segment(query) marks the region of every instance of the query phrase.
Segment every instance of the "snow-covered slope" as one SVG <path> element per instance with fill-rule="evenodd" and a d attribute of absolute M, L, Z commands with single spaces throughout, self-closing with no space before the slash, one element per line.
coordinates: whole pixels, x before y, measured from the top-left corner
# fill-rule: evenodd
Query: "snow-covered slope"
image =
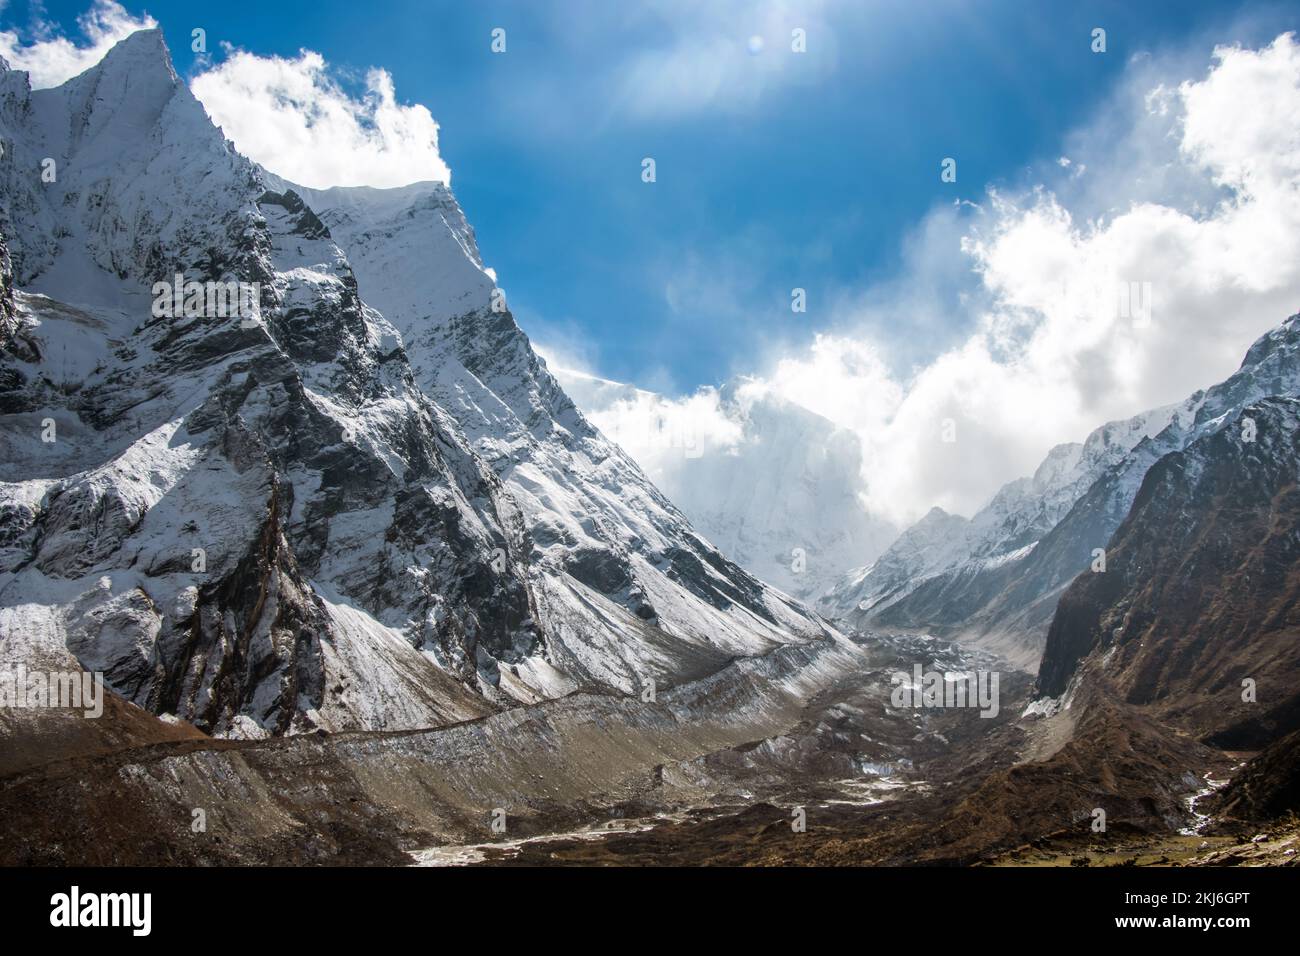
<path fill-rule="evenodd" d="M 1146 472 L 1127 516 L 1109 541 L 1106 573 L 1077 575 L 1062 596 L 1048 636 L 1036 687 L 1044 696 L 1059 697 L 1080 682 L 1102 681 L 1126 702 L 1147 706 L 1182 730 L 1226 750 L 1257 750 L 1300 726 L 1300 694 L 1293 679 L 1300 669 L 1300 578 L 1295 574 L 1300 552 L 1300 399 L 1271 396 L 1186 430 L 1201 436 L 1157 460 Z M 1242 683 L 1246 676 L 1268 692 L 1243 701 Z"/>
<path fill-rule="evenodd" d="M 537 359 L 508 311 L 491 310 L 492 284 L 453 196 L 442 186 L 314 192 L 290 188 L 237 154 L 172 69 L 160 33 L 146 30 L 120 42 L 98 65 L 56 89 L 31 92 L 24 73 L 0 69 L 0 231 L 8 240 L 18 294 L 0 333 L 0 661 L 19 659 L 38 646 L 67 648 L 128 699 L 219 733 L 258 734 L 308 728 L 390 728 L 441 724 L 486 713 L 499 703 L 555 696 L 587 683 L 629 691 L 653 677 L 662 686 L 716 670 L 731 658 L 827 634 L 823 623 L 734 565 L 701 539 L 631 461 L 584 420 Z M 151 309 L 151 287 L 178 274 L 188 281 L 259 283 L 260 299 L 250 316 L 157 316 Z M 55 181 L 41 180 L 43 157 L 56 161 Z"/>
<path fill-rule="evenodd" d="M 656 428 L 656 410 L 665 409 L 664 399 L 650 392 L 567 369 L 552 369 L 564 388 L 597 424 L 641 431 L 628 451 L 636 455 L 637 442 L 650 448 L 650 458 L 641 462 L 661 488 L 711 543 L 752 573 L 802 599 L 813 599 L 841 577 L 845 569 L 879 554 L 898 531 L 891 523 L 871 515 L 860 501 L 862 455 L 858 437 L 818 415 L 742 379 L 718 389 L 716 413 L 734 428 L 733 441 L 706 441 L 703 435 L 675 435 L 670 427 Z"/>
<path fill-rule="evenodd" d="M 351 261 L 362 297 L 389 318 L 401 332 L 418 386 L 451 414 L 477 454 L 495 470 L 525 513 L 533 546 L 533 583 L 540 593 L 539 609 L 556 652 L 588 677 L 630 689 L 655 670 L 673 672 L 672 656 L 712 663 L 732 655 L 761 653 L 793 632 L 810 636 L 819 631 L 798 607 L 765 588 L 697 535 L 679 510 L 652 485 L 635 463 L 587 421 L 541 362 L 501 298 L 494 307 L 495 282 L 483 267 L 472 232 L 449 189 L 431 182 L 391 191 L 356 188 L 301 191 Z M 624 635 L 645 630 L 647 622 L 655 632 L 646 649 Z"/>
<path fill-rule="evenodd" d="M 1186 401 L 1100 427 L 1080 446 L 1064 445 L 1053 450 L 1033 477 L 1008 484 L 966 527 L 958 542 L 939 534 L 918 549 L 907 533 L 870 568 L 848 576 L 823 604 L 823 612 L 855 623 L 929 629 L 988 641 L 1025 666 L 1035 665 L 1061 590 L 1092 562 L 1094 549 L 1104 548 L 1127 513 L 1147 471 L 1156 460 L 1216 430 L 1247 405 L 1267 397 L 1300 395 L 1300 318 L 1294 316 L 1252 345 L 1238 371 L 1220 384 L 1190 396 Z"/>
<path fill-rule="evenodd" d="M 1024 557 L 1062 518 L 1100 475 L 1130 452 L 1139 441 L 1163 428 L 1173 413 L 1172 407 L 1154 410 L 1125 421 L 1108 423 L 1090 434 L 1084 443 L 1066 443 L 1053 448 L 1031 477 L 1017 479 L 1003 486 L 985 507 L 968 520 L 948 514 L 936 508 L 900 536 L 876 562 L 847 574 L 823 600 L 825 610 L 840 617 L 856 610 L 877 614 L 907 598 L 927 581 L 953 572 L 967 575 L 997 568 Z"/>
<path fill-rule="evenodd" d="M 922 581 L 959 564 L 969 556 L 969 520 L 935 507 L 914 525 L 904 531 L 874 563 L 849 572 L 824 596 L 822 603 L 833 614 L 844 616 L 855 610 L 865 612 L 900 599 Z"/>

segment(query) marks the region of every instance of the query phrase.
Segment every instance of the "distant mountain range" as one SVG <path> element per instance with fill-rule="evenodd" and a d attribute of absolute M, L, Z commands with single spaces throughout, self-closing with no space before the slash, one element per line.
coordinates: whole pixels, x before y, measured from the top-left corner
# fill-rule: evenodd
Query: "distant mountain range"
<path fill-rule="evenodd" d="M 1227 412 L 1182 449 L 1165 454 L 1146 471 L 1130 511 L 1108 543 L 1106 572 L 1080 574 L 1062 595 L 1047 638 L 1037 686 L 1041 695 L 1063 695 L 1087 658 L 1122 700 L 1158 711 L 1162 719 L 1228 750 L 1255 750 L 1300 726 L 1300 511 L 1300 398 L 1268 397 Z"/>
<path fill-rule="evenodd" d="M 935 509 L 897 539 L 877 561 L 846 576 L 819 603 L 823 613 L 858 627 L 923 629 L 987 645 L 1025 668 L 1035 670 L 1061 593 L 1081 572 L 1089 570 L 1129 513 L 1145 476 L 1156 462 L 1235 422 L 1246 408 L 1266 398 L 1300 396 L 1300 317 L 1293 317 L 1254 343 L 1237 371 L 1224 382 L 1190 396 L 1186 401 L 1102 426 L 1080 444 L 1061 445 L 1051 451 L 1032 477 L 1010 482 L 970 521 Z"/>

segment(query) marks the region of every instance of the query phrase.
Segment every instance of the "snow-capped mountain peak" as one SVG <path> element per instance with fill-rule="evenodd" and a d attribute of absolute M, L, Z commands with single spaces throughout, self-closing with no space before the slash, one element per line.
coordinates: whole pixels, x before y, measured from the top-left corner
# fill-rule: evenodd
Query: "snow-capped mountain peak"
<path fill-rule="evenodd" d="M 1148 469 L 1158 460 L 1233 422 L 1243 408 L 1266 397 L 1300 395 L 1300 318 L 1293 316 L 1252 345 L 1239 369 L 1226 380 L 1181 402 L 1100 426 L 1080 445 L 1062 445 L 1052 450 L 1032 478 L 1009 483 L 963 528 L 952 528 L 952 536 L 931 541 L 924 522 L 907 531 L 871 568 L 848 575 L 822 603 L 825 613 L 862 623 L 867 619 L 893 626 L 921 627 L 990 641 L 1029 667 L 1035 663 L 1061 590 L 1093 560 L 1095 549 L 1104 548 L 1129 509 Z"/>
<path fill-rule="evenodd" d="M 480 260 L 472 230 L 447 187 L 425 183 L 394 190 L 299 190 L 235 153 L 173 71 L 156 30 L 120 42 L 97 66 L 57 88 L 34 92 L 16 70 L 0 76 L 0 196 L 17 292 L 0 338 L 0 650 L 15 658 L 41 647 L 104 671 L 113 690 L 158 713 L 174 713 L 212 732 L 241 735 L 324 727 L 392 728 L 438 724 L 484 713 L 501 703 L 555 696 L 584 685 L 631 692 L 653 679 L 663 686 L 714 671 L 734 658 L 835 633 L 808 612 L 740 569 L 700 537 L 632 461 L 585 420 L 535 355 Z M 204 295 L 227 286 L 255 289 L 251 312 L 213 311 Z M 199 290 L 196 309 L 160 310 L 157 289 L 177 280 Z M 56 178 L 41 181 L 43 158 L 56 164 Z"/>

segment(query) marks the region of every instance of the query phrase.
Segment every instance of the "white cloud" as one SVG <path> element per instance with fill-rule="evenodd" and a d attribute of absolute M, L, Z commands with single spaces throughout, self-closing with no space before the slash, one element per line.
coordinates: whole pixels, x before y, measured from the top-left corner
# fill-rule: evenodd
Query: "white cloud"
<path fill-rule="evenodd" d="M 1217 65 L 1209 82 L 1183 83 L 1178 90 L 1186 108 L 1182 151 L 1211 172 L 1216 182 L 1254 200 L 1281 200 L 1293 202 L 1300 171 L 1300 50 L 1289 33 L 1258 53 L 1235 47 L 1221 47 L 1214 52 Z"/>
<path fill-rule="evenodd" d="M 826 381 L 835 395 L 821 398 L 823 415 L 858 429 L 868 450 L 864 476 L 869 504 L 880 513 L 913 518 L 933 504 L 970 514 L 1006 480 L 1030 472 L 1053 443 L 1081 438 L 1100 423 L 1177 400 L 1230 374 L 1253 339 L 1293 312 L 1300 283 L 1300 50 L 1288 35 L 1263 50 L 1219 49 L 1208 76 L 1178 85 L 1176 101 L 1157 97 L 1151 108 L 1166 108 L 1167 150 L 1147 156 L 1155 167 L 1181 163 L 1185 168 L 1172 174 L 1142 168 L 1110 169 L 1118 181 L 1088 184 L 1090 199 L 1110 184 L 1120 193 L 1147 176 L 1151 190 L 1166 193 L 1176 178 L 1186 209 L 1169 202 L 1133 201 L 1121 211 L 1079 220 L 1061 197 L 1042 186 L 1016 198 L 990 194 L 988 216 L 967 234 L 963 246 L 992 302 L 967 340 L 949 349 L 899 384 L 900 401 L 884 427 L 854 422 L 858 383 L 838 380 L 831 350 L 821 341 L 807 355 L 778 364 L 777 387 L 789 389 L 779 369 L 792 365 L 800 370 L 798 381 Z M 955 419 L 957 443 L 939 441 L 942 419 Z M 1130 143 L 1112 127 L 1107 147 L 1122 155 Z M 1218 202 L 1204 203 L 1214 189 L 1188 187 L 1198 177 L 1220 190 Z M 1150 320 L 1143 322 L 1145 283 L 1149 284 Z M 1146 89 L 1133 88 L 1130 95 L 1146 102 Z M 1128 141 L 1150 133 L 1131 130 Z"/>
<path fill-rule="evenodd" d="M 397 103 L 391 75 L 380 68 L 367 71 L 364 94 L 356 98 L 343 89 L 320 54 L 303 49 L 297 58 L 261 57 L 238 49 L 230 52 L 224 61 L 193 78 L 191 88 L 216 123 L 241 152 L 286 179 L 308 187 L 353 186 L 394 187 L 428 179 L 450 183 L 450 171 L 438 152 L 438 125 L 424 105 Z"/>
<path fill-rule="evenodd" d="M 1115 101 L 1069 139 L 1069 168 L 1048 157 L 1042 181 L 1018 194 L 993 192 L 972 217 L 938 209 L 919 230 L 903 273 L 847 304 L 859 315 L 803 348 L 772 357 L 760 385 L 857 433 L 864 449 L 863 494 L 872 513 L 901 523 L 914 520 L 935 504 L 970 515 L 1007 481 L 1032 472 L 1053 444 L 1080 439 L 1104 422 L 1178 400 L 1231 374 L 1254 339 L 1295 311 L 1300 294 L 1300 48 L 1288 34 L 1262 49 L 1221 48 L 1199 80 L 1160 76 L 1161 62 L 1149 57 L 1136 62 Z M 936 277 L 951 276 L 953 254 L 974 270 L 976 286 L 960 293 L 971 314 L 961 336 L 918 361 L 915 341 L 936 329 L 929 292 Z M 609 419 L 594 416 L 621 441 L 641 400 Z M 677 403 L 706 420 L 711 411 L 708 390 Z M 956 442 L 942 441 L 945 419 L 955 424 Z M 900 355 L 915 364 L 900 370 Z"/>
<path fill-rule="evenodd" d="M 687 460 L 729 453 L 743 438 L 744 425 L 737 409 L 724 406 L 718 389 L 703 386 L 693 394 L 673 400 L 650 391 L 604 379 L 584 370 L 575 356 L 559 354 L 554 347 L 533 345 L 562 383 L 567 393 L 601 431 L 625 450 L 660 487 L 675 488 L 679 471 Z"/>
<path fill-rule="evenodd" d="M 132 33 L 157 26 L 156 20 L 146 14 L 138 18 L 134 17 L 113 0 L 97 0 L 90 10 L 77 19 L 83 36 L 80 43 L 55 34 L 52 26 L 46 23 L 38 24 L 33 37 L 25 43 L 17 30 L 0 31 L 0 54 L 12 68 L 29 72 L 32 86 L 37 89 L 54 87 L 94 66 L 113 45 Z"/>

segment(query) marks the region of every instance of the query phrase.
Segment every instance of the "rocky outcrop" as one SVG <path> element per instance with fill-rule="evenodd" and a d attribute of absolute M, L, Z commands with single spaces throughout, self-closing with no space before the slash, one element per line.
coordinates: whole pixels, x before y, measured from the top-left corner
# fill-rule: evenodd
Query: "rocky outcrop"
<path fill-rule="evenodd" d="M 0 231 L 0 348 L 7 346 L 16 330 L 16 318 L 14 294 L 12 264 L 7 242 L 2 231 Z"/>
<path fill-rule="evenodd" d="M 1039 692 L 1053 697 L 1065 692 L 1083 659 L 1095 659 L 1109 684 L 1129 703 L 1146 706 L 1164 719 L 1204 739 L 1230 749 L 1254 749 L 1300 726 L 1300 693 L 1293 684 L 1300 667 L 1300 574 L 1300 400 L 1272 397 L 1224 418 L 1219 429 L 1158 460 L 1147 472 L 1130 512 L 1107 546 L 1105 571 L 1080 575 L 1063 595 L 1048 637 L 1038 680 Z"/>
<path fill-rule="evenodd" d="M 935 520 L 932 514 L 900 538 L 872 567 L 850 575 L 822 605 L 825 612 L 857 626 L 915 628 L 991 645 L 1010 660 L 1035 670 L 1062 591 L 1092 562 L 1094 549 L 1104 548 L 1129 512 L 1146 472 L 1157 461 L 1221 427 L 1223 419 L 1266 397 L 1300 395 L 1300 317 L 1293 317 L 1255 342 L 1232 377 L 1177 404 L 1099 428 L 1081 445 L 1066 445 L 1053 450 L 1033 478 L 1007 484 L 968 524 L 938 535 L 926 529 Z"/>
<path fill-rule="evenodd" d="M 1236 773 L 1228 785 L 1214 796 L 1214 813 L 1232 820 L 1267 820 L 1300 812 L 1300 731 L 1294 731 L 1269 745 Z"/>
<path fill-rule="evenodd" d="M 225 737 L 442 726 L 588 687 L 633 691 L 652 679 L 662 688 L 721 669 L 731 660 L 830 634 L 824 623 L 719 555 L 623 454 L 584 419 L 538 359 L 496 290 L 453 195 L 435 182 L 394 190 L 305 190 L 281 181 L 237 154 L 176 75 L 158 31 L 141 31 L 118 44 L 93 68 L 55 89 L 32 91 L 21 71 L 0 70 L 0 201 L 15 281 L 3 284 L 0 365 L 0 663 L 66 650 L 130 702 Z M 57 177 L 41 179 L 41 157 L 56 159 Z"/>

